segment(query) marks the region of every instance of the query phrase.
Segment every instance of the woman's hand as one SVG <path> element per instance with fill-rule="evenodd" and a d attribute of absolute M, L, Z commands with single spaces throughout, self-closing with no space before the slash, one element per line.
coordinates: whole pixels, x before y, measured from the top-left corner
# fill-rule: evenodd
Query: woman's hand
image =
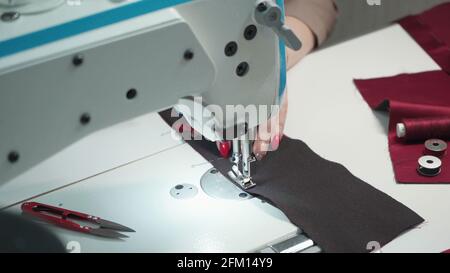
<path fill-rule="evenodd" d="M 288 110 L 288 93 L 286 89 L 283 96 L 278 114 L 268 120 L 268 122 L 259 126 L 257 136 L 253 146 L 253 152 L 258 160 L 260 160 L 266 155 L 268 151 L 273 151 L 277 150 L 282 139 Z M 294 32 L 302 42 L 302 48 L 298 51 L 294 51 L 288 48 L 287 49 L 287 68 L 289 69 L 299 62 L 303 57 L 313 50 L 315 43 L 315 38 L 311 30 L 307 25 L 295 18 L 291 17 L 286 17 L 286 23 Z"/>
<path fill-rule="evenodd" d="M 265 123 L 261 124 L 258 128 L 258 132 L 255 140 L 253 146 L 253 152 L 257 160 L 261 160 L 267 153 L 269 151 L 273 151 L 277 150 L 280 143 L 282 139 L 287 115 L 288 107 L 288 94 L 287 89 L 283 95 L 278 113 L 272 117 Z"/>

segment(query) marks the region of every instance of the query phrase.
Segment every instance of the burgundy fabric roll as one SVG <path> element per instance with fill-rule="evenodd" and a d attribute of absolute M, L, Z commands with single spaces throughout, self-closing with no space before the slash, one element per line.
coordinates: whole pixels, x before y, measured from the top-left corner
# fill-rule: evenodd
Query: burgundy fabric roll
<path fill-rule="evenodd" d="M 410 142 L 414 141 L 418 142 L 422 141 L 423 142 L 429 139 L 433 139 L 450 140 L 450 117 L 433 117 L 429 118 L 405 118 L 399 123 L 403 125 L 403 134 L 399 135 L 399 128 L 397 128 L 397 137 L 401 138 L 403 141 Z"/>
<path fill-rule="evenodd" d="M 383 110 L 390 110 L 390 118 L 388 138 L 389 142 L 389 149 L 397 182 L 404 183 L 450 183 L 450 156 L 444 156 L 442 159 L 442 171 L 437 177 L 425 177 L 418 174 L 417 169 L 417 161 L 424 151 L 424 141 L 407 143 L 397 138 L 396 133 L 396 124 L 404 119 L 417 118 L 425 118 L 430 117 L 437 118 L 450 117 L 450 77 L 446 72 L 440 71 L 432 71 L 414 74 L 405 74 L 392 77 L 364 80 L 355 80 L 356 85 L 364 98 L 372 109 Z"/>
<path fill-rule="evenodd" d="M 435 61 L 442 69 L 448 73 L 450 73 L 450 3 L 444 3 L 433 8 L 419 15 L 409 16 L 400 20 L 399 23 L 417 42 Z"/>

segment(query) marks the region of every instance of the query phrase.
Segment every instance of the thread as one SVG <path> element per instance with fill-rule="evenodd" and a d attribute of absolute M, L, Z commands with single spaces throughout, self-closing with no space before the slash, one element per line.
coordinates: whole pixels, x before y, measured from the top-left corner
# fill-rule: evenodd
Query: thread
<path fill-rule="evenodd" d="M 444 140 L 450 140 L 450 117 L 436 118 L 427 118 L 407 119 L 403 119 L 402 122 L 397 124 L 396 132 L 398 138 L 407 141 L 423 141 L 436 138 Z"/>
<path fill-rule="evenodd" d="M 433 177 L 439 175 L 441 171 L 442 162 L 439 158 L 432 156 L 422 156 L 418 161 L 418 166 L 417 170 L 420 175 L 428 177 Z"/>

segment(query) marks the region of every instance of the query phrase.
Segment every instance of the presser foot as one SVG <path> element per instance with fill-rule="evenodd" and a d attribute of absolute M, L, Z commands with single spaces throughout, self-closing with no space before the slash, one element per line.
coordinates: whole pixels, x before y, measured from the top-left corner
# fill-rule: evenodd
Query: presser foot
<path fill-rule="evenodd" d="M 256 186 L 256 185 L 252 180 L 250 176 L 246 176 L 242 174 L 242 173 L 236 165 L 235 164 L 229 172 L 228 171 L 228 176 L 237 184 L 243 189 L 246 190 Z"/>

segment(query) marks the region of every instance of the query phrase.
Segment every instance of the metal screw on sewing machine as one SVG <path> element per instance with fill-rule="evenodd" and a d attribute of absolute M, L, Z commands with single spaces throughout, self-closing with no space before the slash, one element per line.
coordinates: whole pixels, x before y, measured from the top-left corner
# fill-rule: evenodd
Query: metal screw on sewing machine
<path fill-rule="evenodd" d="M 236 74 L 240 77 L 241 77 L 245 76 L 248 73 L 249 69 L 249 64 L 246 62 L 242 62 L 237 66 L 236 70 Z"/>
<path fill-rule="evenodd" d="M 6 12 L 2 13 L 1 18 L 2 21 L 5 22 L 11 22 L 16 20 L 20 18 L 20 13 L 15 11 L 9 11 L 11 12 Z"/>
<path fill-rule="evenodd" d="M 192 60 L 194 56 L 194 53 L 190 50 L 186 50 L 184 54 L 184 59 L 187 60 Z"/>
<path fill-rule="evenodd" d="M 257 33 L 257 27 L 254 25 L 250 25 L 246 27 L 244 31 L 244 36 L 246 40 L 250 40 L 254 39 Z"/>
<path fill-rule="evenodd" d="M 73 65 L 75 66 L 79 66 L 83 64 L 84 60 L 84 56 L 82 54 L 78 54 L 74 56 L 72 60 Z"/>
<path fill-rule="evenodd" d="M 126 94 L 126 98 L 130 100 L 135 98 L 137 95 L 137 90 L 133 88 L 129 90 L 128 90 Z"/>
<path fill-rule="evenodd" d="M 214 174 L 218 173 L 218 170 L 216 169 L 212 169 L 211 168 L 210 173 Z"/>
<path fill-rule="evenodd" d="M 225 50 L 224 51 L 226 56 L 230 57 L 235 55 L 238 49 L 238 46 L 236 42 L 232 41 L 225 46 Z"/>
<path fill-rule="evenodd" d="M 80 119 L 80 123 L 83 125 L 87 125 L 91 120 L 91 118 L 89 114 L 87 113 L 85 113 L 81 115 Z"/>
<path fill-rule="evenodd" d="M 284 23 L 283 18 L 283 11 L 281 7 L 277 5 L 274 1 L 267 1 L 263 4 L 261 3 L 256 7 L 256 11 L 254 15 L 255 21 L 260 24 L 269 27 L 285 42 L 286 46 L 294 50 L 300 50 L 302 44 L 300 40 L 294 32 Z"/>
<path fill-rule="evenodd" d="M 10 163 L 14 163 L 18 161 L 20 157 L 19 153 L 16 151 L 11 151 L 8 155 L 8 160 Z"/>
<path fill-rule="evenodd" d="M 257 5 L 257 9 L 259 12 L 263 12 L 267 10 L 267 4 L 264 2 L 262 2 Z"/>

